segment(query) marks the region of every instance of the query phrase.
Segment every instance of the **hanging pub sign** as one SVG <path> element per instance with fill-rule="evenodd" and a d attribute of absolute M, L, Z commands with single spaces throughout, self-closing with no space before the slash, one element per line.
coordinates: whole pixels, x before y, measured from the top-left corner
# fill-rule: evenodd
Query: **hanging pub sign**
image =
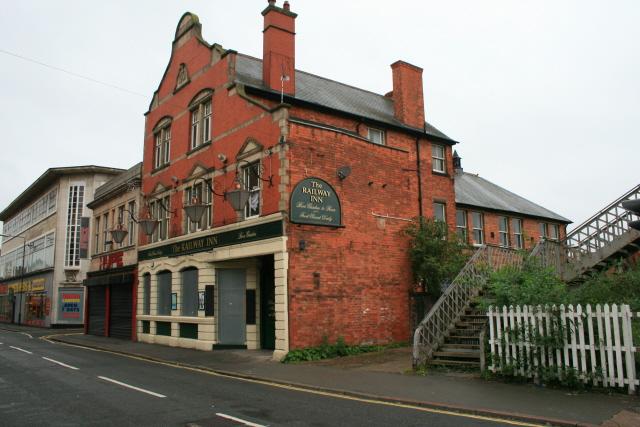
<path fill-rule="evenodd" d="M 341 207 L 339 199 L 336 193 L 330 184 L 318 178 L 306 178 L 298 183 L 295 187 L 291 195 L 290 204 L 290 220 L 294 223 L 338 227 L 342 227 L 341 211 Z"/>

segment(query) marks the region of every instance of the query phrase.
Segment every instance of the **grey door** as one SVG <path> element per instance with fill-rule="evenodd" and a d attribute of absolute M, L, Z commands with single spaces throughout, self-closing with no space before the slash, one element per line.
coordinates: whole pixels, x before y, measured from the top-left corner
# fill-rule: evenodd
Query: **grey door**
<path fill-rule="evenodd" d="M 217 275 L 217 279 L 219 296 L 218 337 L 218 343 L 224 345 L 245 345 L 246 326 L 245 309 L 245 297 L 246 277 L 245 270 L 241 269 L 219 269 Z"/>

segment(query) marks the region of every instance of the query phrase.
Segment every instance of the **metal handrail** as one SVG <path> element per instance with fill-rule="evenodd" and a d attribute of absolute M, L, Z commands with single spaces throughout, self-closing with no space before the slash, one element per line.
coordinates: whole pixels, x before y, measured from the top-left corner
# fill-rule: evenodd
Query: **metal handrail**
<path fill-rule="evenodd" d="M 429 311 L 414 332 L 413 351 L 413 364 L 416 366 L 430 359 L 448 332 L 455 324 L 465 310 L 483 287 L 491 271 L 505 265 L 519 265 L 523 258 L 522 253 L 511 249 L 492 246 L 481 246 L 476 251 Z"/>

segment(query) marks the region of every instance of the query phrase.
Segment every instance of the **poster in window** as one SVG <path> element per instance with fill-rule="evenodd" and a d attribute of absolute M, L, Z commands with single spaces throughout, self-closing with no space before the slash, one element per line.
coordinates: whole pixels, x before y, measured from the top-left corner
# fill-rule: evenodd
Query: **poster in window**
<path fill-rule="evenodd" d="M 171 296 L 171 310 L 177 310 L 177 293 L 172 293 Z"/>
<path fill-rule="evenodd" d="M 199 291 L 198 294 L 198 310 L 205 310 L 205 291 Z"/>
<path fill-rule="evenodd" d="M 88 259 L 89 235 L 89 227 L 90 217 L 82 217 L 81 220 L 79 249 L 80 249 L 80 259 Z"/>

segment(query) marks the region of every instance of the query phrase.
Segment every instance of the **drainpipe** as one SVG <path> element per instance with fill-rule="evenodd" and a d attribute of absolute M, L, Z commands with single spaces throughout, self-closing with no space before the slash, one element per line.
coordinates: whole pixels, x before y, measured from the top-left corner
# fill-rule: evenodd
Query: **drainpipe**
<path fill-rule="evenodd" d="M 421 174 L 421 165 L 420 150 L 419 137 L 416 137 L 415 143 L 416 149 L 416 157 L 417 155 L 416 165 L 418 184 L 418 193 L 419 213 L 419 217 L 423 217 L 422 189 Z"/>

